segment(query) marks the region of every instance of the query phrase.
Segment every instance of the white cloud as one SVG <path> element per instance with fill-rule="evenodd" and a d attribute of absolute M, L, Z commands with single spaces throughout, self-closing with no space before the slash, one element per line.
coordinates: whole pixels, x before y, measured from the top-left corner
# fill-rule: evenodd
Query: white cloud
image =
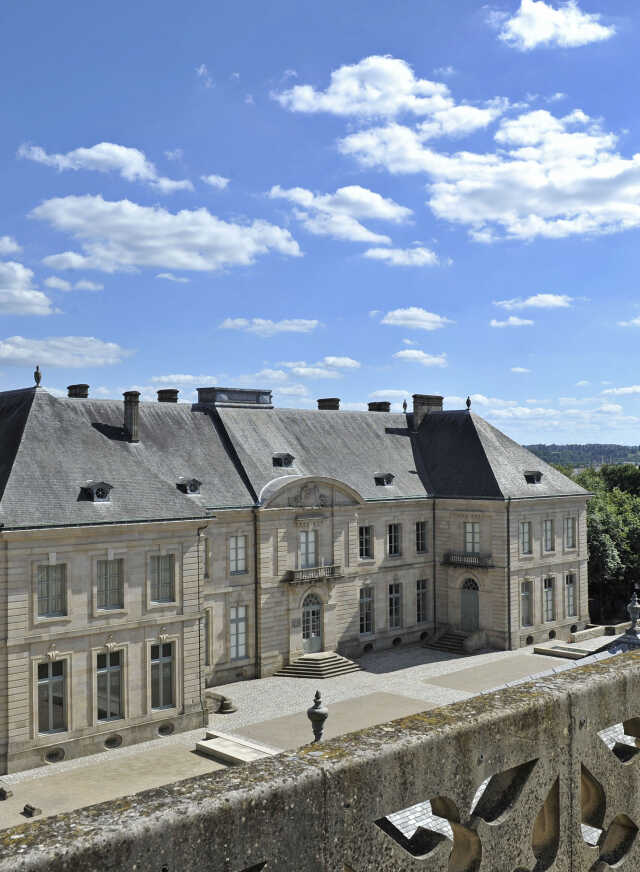
<path fill-rule="evenodd" d="M 224 189 L 228 186 L 230 179 L 219 175 L 213 174 L 207 175 L 202 175 L 200 179 L 210 186 L 216 189 Z"/>
<path fill-rule="evenodd" d="M 47 296 L 33 287 L 33 271 L 18 262 L 9 261 L 0 263 L 0 314 L 9 315 L 48 315 L 53 313 L 51 302 Z"/>
<path fill-rule="evenodd" d="M 576 386 L 581 387 L 585 387 L 590 385 L 590 382 L 587 380 L 581 380 L 577 382 L 576 381 Z"/>
<path fill-rule="evenodd" d="M 3 256 L 17 253 L 21 251 L 21 247 L 14 238 L 6 235 L 0 237 L 0 256 Z"/>
<path fill-rule="evenodd" d="M 342 373 L 321 366 L 307 365 L 295 365 L 291 367 L 291 372 L 299 377 L 320 378 L 329 378 L 333 379 L 342 377 Z"/>
<path fill-rule="evenodd" d="M 618 326 L 626 327 L 630 326 L 635 327 L 640 327 L 640 316 L 635 316 L 637 317 L 631 319 L 627 321 L 617 321 Z"/>
<path fill-rule="evenodd" d="M 395 249 L 375 248 L 369 249 L 362 255 L 367 258 L 381 260 L 385 262 L 390 266 L 431 266 L 438 263 L 438 256 L 432 251 L 423 247 L 416 247 L 405 249 Z"/>
<path fill-rule="evenodd" d="M 516 316 L 510 316 L 504 321 L 499 321 L 493 318 L 490 322 L 490 326 L 494 328 L 516 327 L 529 326 L 534 324 L 533 320 L 523 319 Z"/>
<path fill-rule="evenodd" d="M 115 343 L 102 341 L 93 337 L 71 336 L 40 339 L 30 339 L 19 336 L 14 336 L 0 341 L 0 362 L 5 364 L 24 365 L 32 365 L 37 362 L 42 366 L 73 368 L 111 365 L 119 363 L 133 352 L 121 347 Z"/>
<path fill-rule="evenodd" d="M 434 75 L 438 76 L 447 77 L 455 75 L 457 71 L 454 67 L 450 65 L 438 67 L 433 70 Z"/>
<path fill-rule="evenodd" d="M 352 369 L 360 368 L 361 364 L 352 358 L 344 356 L 325 356 L 322 360 L 323 364 L 337 368 Z"/>
<path fill-rule="evenodd" d="M 445 367 L 448 365 L 446 357 L 446 353 L 442 353 L 433 355 L 417 349 L 406 349 L 393 354 L 393 358 L 419 363 L 424 366 L 429 367 Z"/>
<path fill-rule="evenodd" d="M 531 370 L 527 368 L 519 366 L 513 366 L 515 367 L 511 367 L 511 372 L 519 374 L 526 374 L 531 372 Z"/>
<path fill-rule="evenodd" d="M 72 290 L 72 283 L 68 281 L 58 277 L 52 276 L 54 277 L 49 277 L 44 280 L 44 285 L 49 288 L 61 291 L 67 292 Z"/>
<path fill-rule="evenodd" d="M 557 102 L 567 98 L 567 94 L 563 92 L 556 92 L 547 98 L 546 97 L 546 102 L 549 103 Z"/>
<path fill-rule="evenodd" d="M 255 105 L 255 100 L 253 96 L 254 95 L 247 93 L 244 98 L 244 103 L 248 105 Z"/>
<path fill-rule="evenodd" d="M 402 343 L 408 346 L 412 346 L 417 344 L 417 342 L 413 340 L 407 338 L 403 338 L 405 339 L 402 339 Z"/>
<path fill-rule="evenodd" d="M 618 396 L 623 395 L 629 395 L 640 394 L 640 385 L 633 385 L 629 386 L 616 388 L 611 388 L 603 390 L 602 393 L 606 395 L 614 395 Z"/>
<path fill-rule="evenodd" d="M 280 321 L 258 318 L 226 318 L 219 326 L 224 329 L 237 329 L 264 337 L 270 337 L 282 333 L 290 332 L 297 333 L 310 333 L 321 324 L 317 319 L 285 319 Z"/>
<path fill-rule="evenodd" d="M 382 324 L 432 331 L 443 327 L 454 322 L 447 318 L 427 311 L 419 307 L 414 306 L 402 309 L 398 309 L 387 312 L 381 321 Z"/>
<path fill-rule="evenodd" d="M 214 87 L 214 83 L 212 78 L 207 67 L 204 63 L 202 63 L 196 67 L 195 70 L 197 76 L 202 82 L 204 86 L 208 89 Z"/>
<path fill-rule="evenodd" d="M 550 309 L 557 308 L 567 308 L 571 306 L 573 298 L 567 295 L 562 294 L 540 293 L 524 299 L 520 298 L 516 298 L 499 301 L 493 301 L 494 305 L 501 307 L 507 310 L 515 310 L 529 307 Z"/>
<path fill-rule="evenodd" d="M 262 220 L 255 220 L 249 224 L 226 222 L 214 216 L 206 209 L 184 210 L 174 214 L 159 206 L 145 207 L 127 200 L 106 201 L 100 196 L 85 195 L 56 198 L 45 201 L 31 212 L 31 216 L 46 221 L 58 230 L 66 231 L 81 241 L 83 253 L 67 252 L 46 257 L 43 263 L 54 269 L 71 269 L 92 268 L 111 273 L 143 267 L 201 271 L 216 271 L 227 267 L 253 264 L 257 256 L 273 251 L 291 256 L 300 255 L 299 246 L 288 231 Z"/>
<path fill-rule="evenodd" d="M 255 374 L 255 379 L 265 379 L 270 381 L 283 382 L 288 379 L 288 374 L 282 370 L 269 368 L 265 368 Z"/>
<path fill-rule="evenodd" d="M 380 399 L 381 400 L 395 400 L 400 401 L 407 399 L 408 402 L 412 392 L 396 389 L 390 389 L 388 390 L 377 390 L 370 393 L 369 396 L 372 400 Z"/>
<path fill-rule="evenodd" d="M 105 289 L 103 284 L 87 280 L 79 280 L 73 286 L 75 290 L 98 291 Z"/>
<path fill-rule="evenodd" d="M 177 148 L 172 150 L 165 150 L 164 154 L 167 159 L 173 161 L 177 161 L 182 159 L 184 153 L 182 148 Z"/>
<path fill-rule="evenodd" d="M 175 276 L 174 273 L 166 272 L 156 274 L 156 278 L 166 280 L 177 283 L 189 283 L 190 279 L 186 277 Z"/>
<path fill-rule="evenodd" d="M 217 376 L 207 375 L 175 374 L 169 374 L 167 375 L 155 376 L 151 378 L 151 382 L 155 384 L 164 384 L 174 386 L 178 385 L 193 386 L 202 386 L 216 384 L 218 380 Z"/>
<path fill-rule="evenodd" d="M 308 231 L 316 235 L 326 235 L 338 239 L 358 242 L 381 243 L 385 244 L 391 242 L 388 236 L 375 233 L 364 226 L 359 219 L 371 219 L 387 221 L 397 224 L 404 222 L 411 216 L 412 211 L 379 194 L 357 185 L 353 185 L 340 188 L 333 194 L 315 194 L 311 191 L 300 187 L 285 189 L 275 184 L 267 194 L 272 199 L 280 198 L 285 199 L 297 206 L 293 213 Z"/>
<path fill-rule="evenodd" d="M 299 397 L 305 397 L 309 396 L 309 390 L 305 385 L 299 384 L 292 384 L 294 385 L 281 386 L 274 389 L 274 394 L 276 395 Z"/>
<path fill-rule="evenodd" d="M 604 403 L 595 410 L 599 412 L 615 414 L 621 413 L 623 411 L 623 407 L 621 405 L 613 403 Z"/>
<path fill-rule="evenodd" d="M 574 47 L 605 40 L 614 35 L 616 29 L 612 26 L 605 26 L 599 23 L 601 16 L 595 13 L 587 13 L 582 11 L 575 0 L 569 0 L 557 9 L 542 0 L 521 0 L 521 4 L 516 14 L 505 22 L 499 35 L 500 39 L 507 44 L 522 51 L 527 51 L 541 46 Z"/>
<path fill-rule="evenodd" d="M 155 165 L 147 159 L 144 153 L 138 149 L 103 141 L 91 147 L 82 147 L 63 154 L 48 154 L 42 147 L 24 144 L 19 147 L 18 156 L 55 168 L 59 171 L 72 170 L 89 170 L 103 172 L 117 171 L 124 180 L 145 182 L 155 189 L 163 193 L 171 193 L 177 190 L 192 190 L 194 185 L 188 180 L 174 180 L 158 175 Z"/>

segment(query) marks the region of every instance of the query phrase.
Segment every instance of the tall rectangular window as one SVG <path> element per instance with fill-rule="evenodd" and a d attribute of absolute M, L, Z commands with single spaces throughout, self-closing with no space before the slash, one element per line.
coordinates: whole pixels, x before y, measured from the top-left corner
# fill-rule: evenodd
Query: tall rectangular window
<path fill-rule="evenodd" d="M 426 521 L 417 521 L 415 526 L 416 532 L 416 553 L 425 553 L 428 551 L 427 538 L 427 526 Z"/>
<path fill-rule="evenodd" d="M 419 624 L 428 622 L 428 606 L 427 583 L 427 579 L 418 579 L 416 582 L 416 622 Z"/>
<path fill-rule="evenodd" d="M 465 522 L 464 527 L 464 536 L 465 552 L 475 554 L 480 552 L 480 524 L 477 522 Z"/>
<path fill-rule="evenodd" d="M 99 721 L 105 721 L 118 720 L 124 717 L 122 701 L 122 651 L 113 651 L 109 653 L 102 653 L 97 655 L 97 712 Z"/>
<path fill-rule="evenodd" d="M 524 627 L 533 626 L 533 619 L 532 584 L 531 580 L 526 579 L 521 582 L 521 625 Z"/>
<path fill-rule="evenodd" d="M 175 554 L 168 554 L 166 555 L 152 555 L 150 559 L 150 597 L 152 602 L 156 603 L 175 602 Z"/>
<path fill-rule="evenodd" d="M 312 530 L 303 530 L 299 532 L 299 567 L 302 569 L 315 567 L 318 565 L 316 551 L 316 531 Z"/>
<path fill-rule="evenodd" d="M 577 616 L 576 582 L 576 575 L 573 573 L 568 573 L 565 578 L 566 602 L 567 616 Z"/>
<path fill-rule="evenodd" d="M 359 555 L 360 559 L 372 559 L 374 555 L 373 548 L 373 527 L 369 526 L 359 526 Z"/>
<path fill-rule="evenodd" d="M 204 662 L 205 666 L 209 666 L 210 664 L 211 631 L 211 613 L 210 609 L 205 609 L 203 618 L 204 654 Z"/>
<path fill-rule="evenodd" d="M 66 730 L 66 706 L 65 702 L 66 690 L 65 660 L 38 664 L 38 731 L 42 733 L 57 732 Z"/>
<path fill-rule="evenodd" d="M 521 521 L 519 525 L 520 543 L 520 554 L 532 554 L 531 522 L 525 521 Z"/>
<path fill-rule="evenodd" d="M 388 556 L 397 556 L 401 554 L 401 525 L 398 523 L 393 523 L 388 525 L 387 538 L 388 552 Z"/>
<path fill-rule="evenodd" d="M 230 574 L 241 574 L 247 572 L 246 551 L 246 535 L 240 535 L 238 536 L 231 536 L 229 540 L 229 550 Z"/>
<path fill-rule="evenodd" d="M 543 547 L 545 552 L 551 552 L 555 551 L 555 535 L 554 522 L 551 518 L 543 521 Z"/>
<path fill-rule="evenodd" d="M 360 629 L 359 631 L 361 635 L 373 633 L 374 623 L 373 619 L 374 615 L 373 588 L 368 586 L 360 589 L 359 596 L 359 621 Z"/>
<path fill-rule="evenodd" d="M 247 606 L 232 606 L 230 609 L 230 659 L 233 660 L 247 658 Z"/>
<path fill-rule="evenodd" d="M 565 518 L 565 547 L 568 549 L 572 549 L 576 547 L 576 520 L 574 517 Z"/>
<path fill-rule="evenodd" d="M 389 629 L 401 627 L 401 586 L 399 582 L 389 583 L 388 594 L 389 624 Z"/>
<path fill-rule="evenodd" d="M 544 578 L 543 587 L 544 620 L 547 622 L 555 620 L 554 587 L 554 578 L 550 577 Z"/>
<path fill-rule="evenodd" d="M 151 704 L 154 709 L 170 708 L 175 705 L 174 694 L 174 659 L 173 642 L 151 645 Z"/>
<path fill-rule="evenodd" d="M 124 579 L 123 575 L 124 565 L 123 559 L 115 559 L 111 560 L 97 560 L 97 607 L 104 610 L 113 609 L 120 609 L 124 607 Z"/>
<path fill-rule="evenodd" d="M 38 616 L 54 617 L 67 615 L 66 600 L 66 563 L 56 565 L 38 565 L 37 585 L 38 611 Z"/>

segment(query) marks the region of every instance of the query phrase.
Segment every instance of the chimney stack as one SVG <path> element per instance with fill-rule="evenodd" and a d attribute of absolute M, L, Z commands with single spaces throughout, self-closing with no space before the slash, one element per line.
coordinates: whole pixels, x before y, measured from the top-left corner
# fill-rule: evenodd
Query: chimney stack
<path fill-rule="evenodd" d="M 68 398 L 88 398 L 89 392 L 89 384 L 75 384 L 67 386 L 68 394 Z"/>
<path fill-rule="evenodd" d="M 389 401 L 373 401 L 368 403 L 368 410 L 371 412 L 390 412 L 391 404 Z"/>
<path fill-rule="evenodd" d="M 129 442 L 139 442 L 139 403 L 140 391 L 127 391 L 123 393 L 124 399 L 124 429 Z"/>
<path fill-rule="evenodd" d="M 179 389 L 167 388 L 165 389 L 159 389 L 157 392 L 157 396 L 158 402 L 163 403 L 177 403 L 178 399 Z"/>
<path fill-rule="evenodd" d="M 443 411 L 443 397 L 439 395 L 433 395 L 413 394 L 413 424 L 414 430 L 418 430 L 422 421 L 426 415 L 432 412 L 439 412 Z"/>
<path fill-rule="evenodd" d="M 340 406 L 340 398 L 321 398 L 317 400 L 317 406 L 318 410 L 339 410 Z"/>

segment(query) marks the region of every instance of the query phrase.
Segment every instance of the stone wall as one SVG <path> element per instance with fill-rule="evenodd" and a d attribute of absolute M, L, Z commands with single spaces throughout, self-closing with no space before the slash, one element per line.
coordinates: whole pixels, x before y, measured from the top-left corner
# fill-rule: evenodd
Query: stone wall
<path fill-rule="evenodd" d="M 603 872 L 611 868 L 632 872 L 640 868 L 640 778 L 636 737 L 640 735 L 640 654 L 628 654 L 364 730 L 317 746 L 310 746 L 265 761 L 190 780 L 0 833 L 0 872 L 272 872 Z M 396 830 L 386 816 L 429 799 L 435 815 L 449 823 L 451 838 L 427 828 L 409 840 Z M 621 724 L 617 743 L 607 742 L 600 732 Z"/>

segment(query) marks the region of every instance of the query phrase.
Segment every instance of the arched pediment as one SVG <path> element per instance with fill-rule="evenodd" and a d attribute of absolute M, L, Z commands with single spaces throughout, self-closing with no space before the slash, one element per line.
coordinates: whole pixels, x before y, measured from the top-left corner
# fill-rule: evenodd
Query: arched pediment
<path fill-rule="evenodd" d="M 274 508 L 322 508 L 332 506 L 361 505 L 364 501 L 360 494 L 348 485 L 336 479 L 324 477 L 300 476 L 293 476 L 289 475 L 276 478 L 267 484 L 259 494 L 260 503 L 265 507 Z"/>

